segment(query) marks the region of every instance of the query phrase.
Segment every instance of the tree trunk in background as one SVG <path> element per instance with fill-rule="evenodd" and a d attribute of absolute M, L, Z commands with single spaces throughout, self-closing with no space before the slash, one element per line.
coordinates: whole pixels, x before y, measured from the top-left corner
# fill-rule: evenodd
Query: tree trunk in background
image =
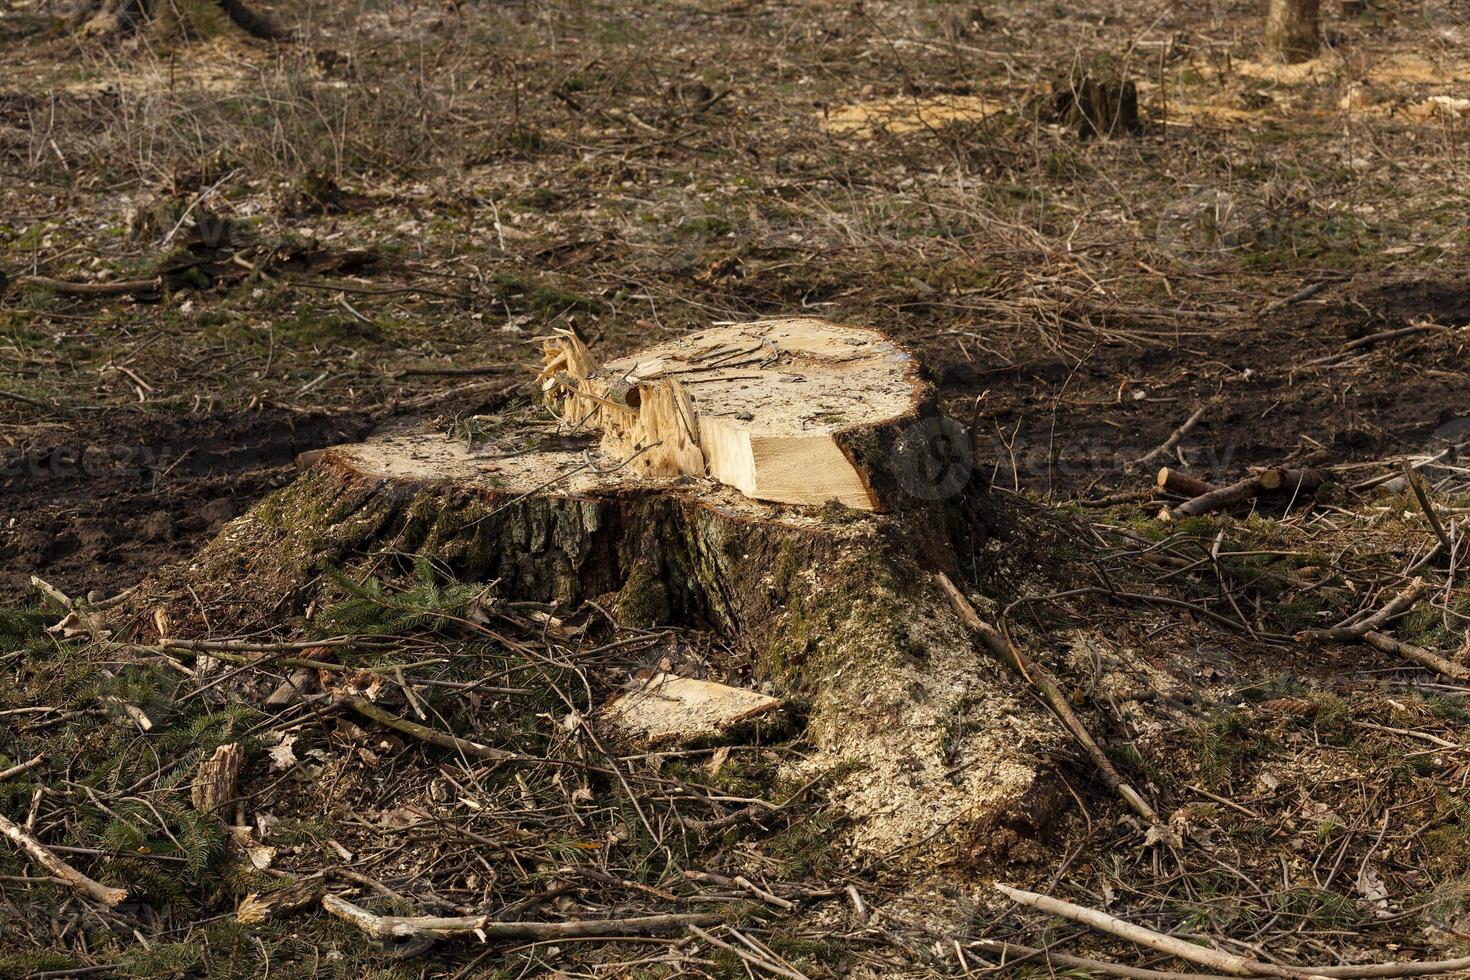
<path fill-rule="evenodd" d="M 1315 56 L 1319 47 L 1320 0 L 1269 0 L 1265 35 L 1267 50 L 1284 61 L 1291 62 L 1305 61 Z"/>
<path fill-rule="evenodd" d="M 83 34 L 91 36 L 128 35 L 141 29 L 168 26 L 181 35 L 201 36 L 216 33 L 223 28 L 237 28 L 265 41 L 285 38 L 286 34 L 267 19 L 255 13 L 241 0 L 97 0 L 83 5 L 73 20 Z"/>

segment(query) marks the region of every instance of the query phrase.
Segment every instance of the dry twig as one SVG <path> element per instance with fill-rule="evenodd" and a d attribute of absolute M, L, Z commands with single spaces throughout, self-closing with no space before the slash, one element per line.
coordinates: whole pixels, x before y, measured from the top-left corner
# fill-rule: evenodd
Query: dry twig
<path fill-rule="evenodd" d="M 1048 896 L 997 883 L 996 889 L 1014 901 L 1053 915 L 1059 916 L 1155 950 L 1235 976 L 1298 978 L 1313 980 L 1328 978 L 1400 978 L 1455 972 L 1470 968 L 1470 957 L 1415 963 L 1387 963 L 1340 966 L 1308 967 L 1271 963 L 1249 959 L 1154 931 L 1105 913 Z"/>
<path fill-rule="evenodd" d="M 1125 468 L 1130 471 L 1145 465 L 1175 449 L 1185 436 L 1195 427 L 1205 414 L 1209 406 L 1206 404 L 1201 406 L 1160 445 L 1143 456 L 1129 463 Z"/>
<path fill-rule="evenodd" d="M 536 941 L 659 935 L 676 933 L 691 927 L 718 924 L 722 917 L 712 914 L 674 914 L 558 922 L 498 921 L 487 915 L 451 917 L 413 916 L 380 916 L 335 895 L 325 894 L 321 900 L 324 909 L 379 940 L 413 938 L 456 939 L 474 938 L 482 942 L 516 940 Z"/>

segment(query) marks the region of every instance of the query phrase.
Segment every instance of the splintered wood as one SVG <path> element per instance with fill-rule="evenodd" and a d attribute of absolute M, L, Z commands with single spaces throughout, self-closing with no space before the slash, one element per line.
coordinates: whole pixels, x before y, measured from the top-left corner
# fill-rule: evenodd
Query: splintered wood
<path fill-rule="evenodd" d="M 543 339 L 544 367 L 539 376 L 547 402 L 572 429 L 601 431 L 603 449 L 639 475 L 710 477 L 760 501 L 819 505 L 834 501 L 853 509 L 880 510 L 867 473 L 850 452 L 853 437 L 912 415 L 923 391 L 912 356 L 876 331 L 803 317 L 711 328 L 601 365 L 583 342 L 567 330 Z"/>
<path fill-rule="evenodd" d="M 637 690 L 620 695 L 603 708 L 602 717 L 613 729 L 634 740 L 652 747 L 690 744 L 722 737 L 755 718 L 772 714 L 784 706 L 781 700 L 758 692 L 700 679 L 658 673 Z"/>
<path fill-rule="evenodd" d="M 235 798 L 237 780 L 244 756 L 239 743 L 229 743 L 216 748 L 210 759 L 201 761 L 191 793 L 192 801 L 196 809 L 203 813 L 212 813 L 220 810 Z"/>

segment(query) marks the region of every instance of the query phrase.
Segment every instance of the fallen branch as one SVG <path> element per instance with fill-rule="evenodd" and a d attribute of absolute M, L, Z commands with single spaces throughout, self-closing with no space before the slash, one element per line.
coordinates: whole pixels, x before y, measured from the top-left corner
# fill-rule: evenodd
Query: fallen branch
<path fill-rule="evenodd" d="M 689 931 L 705 942 L 731 953 L 743 961 L 770 973 L 792 980 L 807 980 L 806 976 L 771 961 L 762 954 L 747 951 L 713 936 L 696 925 L 690 925 Z"/>
<path fill-rule="evenodd" d="M 1401 478 L 1401 474 L 1389 472 L 1351 485 L 1347 488 L 1354 493 L 1358 493 L 1378 488 Z M 1406 457 L 1400 462 L 1407 463 L 1413 470 L 1417 471 L 1442 460 L 1451 454 L 1452 446 L 1436 454 L 1411 461 Z"/>
<path fill-rule="evenodd" d="M 1470 968 L 1470 956 L 1449 960 L 1310 967 L 1256 961 L 1200 945 L 1130 923 L 1108 914 L 1044 895 L 996 883 L 995 888 L 1012 900 L 1047 913 L 1069 919 L 1136 943 L 1231 975 L 1346 980 L 1366 980 L 1370 978 L 1403 978 L 1455 972 Z M 1129 972 L 1103 968 L 1115 965 L 1097 963 L 1096 969 L 1119 976 L 1177 978 L 1180 974 L 1122 968 Z M 1048 951 L 1035 950 L 1059 963 L 1064 962 Z"/>
<path fill-rule="evenodd" d="M 44 845 L 7 818 L 0 814 L 0 831 L 33 860 L 53 876 L 61 880 L 78 892 L 109 908 L 116 906 L 125 900 L 128 894 L 125 889 L 108 887 L 82 873 L 58 857 Z"/>
<path fill-rule="evenodd" d="M 1207 411 L 1207 404 L 1197 409 L 1186 421 L 1173 431 L 1166 441 L 1143 456 L 1126 465 L 1124 469 L 1129 471 L 1152 462 L 1154 460 L 1172 451 L 1180 442 L 1198 423 Z"/>
<path fill-rule="evenodd" d="M 23 774 L 40 765 L 44 759 L 44 755 L 38 755 L 27 761 L 12 766 L 0 772 L 0 783 L 17 776 Z"/>
<path fill-rule="evenodd" d="M 1316 295 L 1331 286 L 1336 285 L 1349 281 L 1351 277 L 1335 277 L 1316 281 L 1308 284 L 1290 294 L 1269 303 L 1263 308 L 1263 312 L 1274 312 L 1303 301 Z"/>
<path fill-rule="evenodd" d="M 1195 498 L 1214 492 L 1217 488 L 1211 484 L 1189 473 L 1163 466 L 1158 472 L 1156 480 L 1157 487 L 1161 490 L 1187 498 Z"/>
<path fill-rule="evenodd" d="M 366 641 L 371 638 L 352 636 L 341 636 L 327 639 L 277 642 L 242 640 L 205 640 L 162 638 L 150 647 L 140 647 L 140 649 L 157 649 L 178 650 L 205 653 L 226 652 L 249 653 L 272 653 L 307 650 L 320 647 L 331 647 L 349 645 Z"/>
<path fill-rule="evenodd" d="M 143 280 L 124 280 L 112 282 L 74 282 L 36 275 L 26 275 L 17 278 L 16 283 L 47 289 L 58 294 L 81 296 L 112 296 L 156 292 L 162 289 L 163 281 L 161 276 Z"/>
<path fill-rule="evenodd" d="M 1027 962 L 1038 961 L 1043 964 L 1138 980 L 1218 980 L 1219 974 L 1201 974 L 1154 970 L 1070 955 L 1014 942 L 990 939 L 977 939 L 967 943 L 970 947 L 1005 958 L 1005 967 L 1012 968 Z"/>
<path fill-rule="evenodd" d="M 996 883 L 995 889 L 1015 902 L 1086 925 L 1094 929 L 1223 973 L 1238 976 L 1261 976 L 1291 978 L 1321 977 L 1317 973 L 1249 959 L 1158 932 L 1117 918 L 1106 913 L 1040 894 Z"/>
<path fill-rule="evenodd" d="M 1329 628 L 1304 630 L 1297 634 L 1297 641 L 1303 643 L 1326 641 L 1348 643 L 1362 643 L 1387 654 L 1414 661 L 1454 680 L 1470 681 L 1470 667 L 1454 661 L 1440 653 L 1399 640 L 1382 632 L 1381 628 L 1392 620 L 1409 611 L 1430 587 L 1421 578 L 1415 578 L 1401 593 L 1379 610 L 1361 620 Z"/>
<path fill-rule="evenodd" d="M 1470 968 L 1470 956 L 1449 960 L 1414 962 L 1392 962 L 1347 966 L 1335 966 L 1316 968 L 1320 975 L 1338 980 L 1361 980 L 1365 978 L 1392 978 L 1413 977 L 1462 971 Z"/>
<path fill-rule="evenodd" d="M 765 902 L 788 911 L 796 907 L 794 903 L 759 887 L 743 876 L 730 877 L 711 873 L 685 869 L 684 876 L 690 880 L 707 882 L 748 892 Z"/>
<path fill-rule="evenodd" d="M 1128 491 L 1099 498 L 1089 498 L 1066 501 L 1070 505 L 1085 508 L 1108 508 L 1125 504 L 1140 503 L 1150 500 L 1153 495 L 1150 491 L 1135 490 L 1137 491 Z"/>
<path fill-rule="evenodd" d="M 1165 520 L 1197 516 L 1231 506 L 1252 499 L 1263 490 L 1256 477 L 1249 477 L 1235 483 L 1214 489 L 1194 497 L 1173 508 L 1164 508 L 1159 517 Z"/>
<path fill-rule="evenodd" d="M 1440 520 L 1417 474 L 1405 459 L 1402 464 L 1404 476 L 1416 499 L 1429 522 L 1441 545 L 1447 553 L 1454 555 L 1453 545 Z"/>
<path fill-rule="evenodd" d="M 1265 491 L 1288 493 L 1295 495 L 1314 492 L 1326 483 L 1326 477 L 1319 471 L 1307 468 L 1284 468 L 1273 467 L 1260 470 L 1256 475 L 1256 479 Z"/>
<path fill-rule="evenodd" d="M 1415 577 L 1403 591 L 1379 610 L 1355 622 L 1347 621 L 1342 625 L 1329 628 L 1303 630 L 1297 634 L 1297 642 L 1327 641 L 1344 642 L 1362 642 L 1367 634 L 1379 630 L 1390 621 L 1407 612 L 1429 588 L 1423 579 Z"/>
<path fill-rule="evenodd" d="M 1159 516 L 1165 520 L 1198 516 L 1253 499 L 1265 492 L 1289 493 L 1295 495 L 1313 492 L 1325 483 L 1323 475 L 1314 469 L 1272 469 L 1264 470 L 1230 485 L 1214 489 L 1194 497 L 1175 507 L 1166 509 Z"/>
<path fill-rule="evenodd" d="M 1034 685 L 1058 717 L 1086 753 L 1109 789 L 1117 794 L 1152 827 L 1163 825 L 1157 812 L 1122 776 L 1072 709 L 1071 703 L 1050 671 L 1034 662 L 997 630 L 982 620 L 970 602 L 942 571 L 936 577 L 963 621 L 976 633 L 994 656 L 1012 665 L 1020 675 Z"/>
<path fill-rule="evenodd" d="M 489 916 L 433 917 L 380 916 L 334 895 L 326 894 L 320 899 L 324 909 L 379 940 L 410 938 L 454 939 L 475 938 L 482 942 L 511 940 L 534 941 L 661 935 L 680 932 L 688 928 L 718 924 L 723 918 L 715 914 L 672 914 L 608 919 L 574 920 L 562 922 L 498 921 Z"/>
<path fill-rule="evenodd" d="M 1458 681 L 1470 681 L 1470 668 L 1450 660 L 1440 653 L 1399 640 L 1379 632 L 1371 631 L 1363 635 L 1363 642 L 1381 652 L 1417 662 L 1442 675 Z"/>
<path fill-rule="evenodd" d="M 1372 346 L 1380 342 L 1420 333 L 1451 330 L 1447 326 L 1429 323 L 1423 323 L 1380 332 L 1361 337 L 1346 344 L 1335 353 L 1306 361 L 1306 366 L 1322 366 L 1332 364 L 1343 359 L 1353 351 Z"/>
<path fill-rule="evenodd" d="M 17 393 L 0 389 L 0 399 L 6 399 L 11 400 L 37 408 L 46 409 L 53 409 L 57 406 Z"/>

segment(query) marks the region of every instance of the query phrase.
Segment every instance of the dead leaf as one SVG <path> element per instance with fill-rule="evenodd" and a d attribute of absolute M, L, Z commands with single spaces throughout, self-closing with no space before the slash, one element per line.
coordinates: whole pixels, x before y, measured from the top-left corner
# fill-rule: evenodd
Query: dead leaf
<path fill-rule="evenodd" d="M 1146 848 L 1161 845 L 1174 849 L 1180 847 L 1182 842 L 1177 834 L 1165 824 L 1154 824 L 1146 832 L 1143 845 Z"/>
<path fill-rule="evenodd" d="M 254 892 L 247 894 L 238 907 L 236 914 L 237 921 L 243 924 L 261 924 L 276 916 L 304 908 L 318 901 L 323 891 L 323 882 L 320 875 L 314 875 L 308 878 L 299 880 L 264 895 Z"/>
<path fill-rule="evenodd" d="M 1380 918 L 1390 917 L 1393 913 L 1390 908 L 1388 890 L 1382 878 L 1370 865 L 1365 863 L 1358 876 L 1356 888 L 1364 900 L 1362 904 L 1371 911 L 1374 916 Z"/>
<path fill-rule="evenodd" d="M 229 831 L 233 842 L 256 870 L 263 871 L 269 869 L 277 853 L 277 848 L 260 844 L 256 838 L 254 830 L 247 826 L 230 826 Z"/>
<path fill-rule="evenodd" d="M 274 771 L 285 770 L 295 765 L 298 761 L 293 748 L 297 740 L 296 736 L 288 735 L 283 737 L 279 743 L 267 750 L 271 761 L 270 768 Z"/>
<path fill-rule="evenodd" d="M 390 810 L 382 810 L 372 815 L 376 823 L 382 828 L 392 830 L 401 830 L 416 825 L 426 814 L 413 808 L 401 808 Z"/>

